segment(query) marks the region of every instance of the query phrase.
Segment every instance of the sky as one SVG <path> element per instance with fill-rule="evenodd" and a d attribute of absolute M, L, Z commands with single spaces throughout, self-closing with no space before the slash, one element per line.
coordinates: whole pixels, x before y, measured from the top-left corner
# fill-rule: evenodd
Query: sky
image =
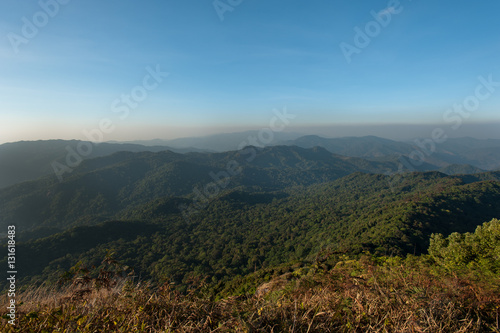
<path fill-rule="evenodd" d="M 421 136 L 429 135 L 429 127 L 441 127 L 454 136 L 481 134 L 481 124 L 488 124 L 490 136 L 495 136 L 494 125 L 500 122 L 500 2 L 493 0 L 474 2 L 459 0 L 418 0 L 384 1 L 338 0 L 334 1 L 218 0 L 159 0 L 141 1 L 53 0 L 27 1 L 4 0 L 0 2 L 0 143 L 23 140 L 56 139 L 134 140 L 159 138 L 164 139 L 269 127 L 277 111 L 291 115 L 284 130 L 310 132 L 320 129 L 323 135 L 328 136 L 328 127 L 361 126 L 369 136 L 371 128 L 383 128 L 387 137 L 401 136 L 405 125 L 423 125 Z M 480 130 L 462 132 L 466 125 Z"/>

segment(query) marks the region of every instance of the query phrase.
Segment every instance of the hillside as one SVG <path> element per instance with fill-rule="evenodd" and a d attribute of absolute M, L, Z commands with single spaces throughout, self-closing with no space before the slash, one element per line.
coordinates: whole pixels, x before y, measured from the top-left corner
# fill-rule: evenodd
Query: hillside
<path fill-rule="evenodd" d="M 25 181 L 33 180 L 46 175 L 53 175 L 55 179 L 52 163 L 57 162 L 67 166 L 67 161 L 68 155 L 71 155 L 70 162 L 79 162 L 78 158 L 85 159 L 98 157 L 112 154 L 116 152 L 123 151 L 137 152 L 146 151 L 157 152 L 167 150 L 179 152 L 194 151 L 192 150 L 179 150 L 164 146 L 146 146 L 135 144 L 102 143 L 96 144 L 74 140 L 42 140 L 38 141 L 26 141 L 7 143 L 0 145 L 0 189 Z M 84 153 L 78 155 L 78 150 Z"/>
<path fill-rule="evenodd" d="M 179 154 L 168 151 L 156 153 L 146 152 L 137 153 L 123 152 L 84 161 L 61 182 L 49 177 L 35 181 L 23 183 L 0 190 L 0 208 L 3 213 L 0 217 L 0 227 L 15 223 L 20 231 L 27 231 L 40 227 L 54 227 L 62 229 L 79 224 L 87 224 L 93 220 L 108 219 L 120 212 L 161 197 L 170 196 L 181 196 L 194 197 L 198 190 L 206 195 L 240 186 L 257 187 L 267 191 L 334 180 L 357 171 L 377 173 L 389 172 L 397 169 L 397 163 L 368 161 L 362 159 L 335 155 L 321 148 L 305 149 L 297 147 L 277 146 L 263 149 L 249 147 L 243 150 L 223 153 L 197 153 Z"/>
<path fill-rule="evenodd" d="M 416 169 L 416 171 L 425 171 L 434 170 L 447 167 L 451 165 L 470 165 L 476 168 L 486 170 L 498 170 L 500 167 L 500 140 L 491 139 L 483 140 L 466 137 L 462 138 L 448 138 L 443 142 L 438 144 L 434 142 L 430 145 L 429 138 L 418 138 L 412 141 L 402 142 L 371 136 L 359 137 L 331 138 L 325 138 L 313 135 L 310 135 L 287 141 L 285 144 L 290 145 L 296 145 L 305 148 L 311 148 L 317 146 L 323 147 L 333 153 L 347 156 L 368 158 L 369 159 L 383 159 L 398 156 L 408 156 L 415 152 L 424 152 L 426 165 Z"/>
<path fill-rule="evenodd" d="M 455 164 L 453 164 L 439 169 L 438 171 L 449 175 L 468 174 L 472 174 L 483 173 L 486 171 L 485 170 L 466 164 L 459 165 Z"/>
<path fill-rule="evenodd" d="M 207 295 L 207 279 L 202 276 L 189 278 L 187 293 L 179 293 L 169 280 L 155 287 L 132 276 L 130 269 L 108 255 L 103 259 L 101 270 L 89 270 L 86 266 L 77 265 L 66 274 L 59 287 L 30 288 L 18 294 L 16 329 L 23 332 L 45 330 L 62 330 L 84 332 L 106 331 L 131 332 L 137 331 L 156 332 L 213 332 L 217 331 L 248 332 L 290 331 L 295 332 L 426 332 L 496 332 L 500 329 L 498 318 L 500 280 L 497 275 L 500 270 L 495 254 L 500 248 L 500 220 L 494 219 L 479 226 L 474 233 L 461 234 L 455 233 L 448 237 L 433 235 L 429 251 L 431 255 L 404 258 L 364 255 L 359 258 L 325 253 L 311 261 L 290 263 L 256 271 L 244 277 L 237 277 L 228 283 L 226 289 L 216 297 Z M 17 331 L 8 323 L 7 306 L 2 303 L 0 327 L 6 332 Z"/>
<path fill-rule="evenodd" d="M 437 172 L 409 174 L 395 184 L 389 176 L 356 173 L 326 183 L 295 187 L 280 191 L 264 191 L 260 188 L 242 186 L 226 190 L 186 221 L 178 205 L 191 203 L 188 198 L 163 197 L 122 211 L 113 216 L 115 221 L 102 224 L 81 226 L 44 238 L 29 240 L 18 245 L 19 261 L 27 265 L 19 277 L 25 281 L 56 281 L 59 275 L 80 261 L 88 265 L 98 265 L 101 258 L 110 250 L 125 264 L 132 267 L 143 277 L 154 281 L 171 280 L 183 288 L 190 277 L 198 275 L 208 276 L 214 290 L 221 288 L 232 276 L 249 274 L 257 268 L 272 267 L 288 261 L 301 260 L 316 256 L 321 250 L 352 254 L 367 252 L 386 255 L 420 254 L 426 251 L 430 235 L 437 232 L 445 234 L 472 231 L 482 222 L 500 215 L 500 188 L 499 175 L 491 173 L 475 176 L 459 176 L 451 177 Z"/>
<path fill-rule="evenodd" d="M 322 147 L 333 153 L 346 156 L 370 158 L 391 156 L 399 154 L 405 156 L 410 154 L 414 148 L 410 144 L 372 136 L 358 137 L 326 138 L 315 135 L 307 135 L 287 142 L 288 145 L 294 145 L 305 148 L 311 148 L 317 146 Z"/>

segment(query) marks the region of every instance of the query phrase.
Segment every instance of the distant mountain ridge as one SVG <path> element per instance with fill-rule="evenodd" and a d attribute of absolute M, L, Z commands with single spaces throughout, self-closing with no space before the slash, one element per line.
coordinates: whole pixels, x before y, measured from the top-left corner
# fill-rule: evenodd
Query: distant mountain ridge
<path fill-rule="evenodd" d="M 83 141 L 74 140 L 41 140 L 37 141 L 23 141 L 4 144 L 0 145 L 0 189 L 17 183 L 36 179 L 40 177 L 54 173 L 52 162 L 56 161 L 64 164 L 69 151 L 78 151 L 77 145 Z M 146 151 L 157 152 L 167 150 L 183 153 L 190 151 L 196 151 L 196 149 L 177 149 L 166 146 L 144 146 L 135 144 L 121 143 L 98 143 L 82 142 L 91 146 L 91 151 L 88 155 L 84 154 L 79 155 L 82 159 L 86 159 L 109 155 L 119 151 L 124 151 L 137 152 Z"/>
<path fill-rule="evenodd" d="M 397 154 L 407 155 L 413 150 L 412 146 L 406 143 L 391 140 L 373 136 L 358 137 L 326 138 L 315 135 L 309 135 L 283 143 L 289 145 L 296 145 L 305 148 L 311 148 L 317 146 L 322 147 L 333 153 L 346 156 L 370 158 L 396 155 Z"/>
<path fill-rule="evenodd" d="M 401 156 L 407 157 L 416 152 L 424 154 L 425 159 L 423 164 L 410 171 L 442 170 L 446 173 L 451 172 L 469 173 L 484 170 L 500 170 L 500 140 L 482 140 L 471 138 L 449 138 L 445 142 L 435 145 L 432 152 L 422 151 L 429 148 L 421 148 L 413 142 L 401 142 L 373 136 L 358 137 L 326 138 L 315 135 L 308 135 L 302 136 L 296 133 L 276 133 L 273 139 L 267 146 L 280 145 L 297 146 L 303 148 L 322 147 L 332 153 L 350 157 L 357 157 L 382 162 L 397 162 Z M 52 174 L 56 177 L 53 166 L 54 161 L 64 164 L 68 154 L 68 147 L 75 152 L 80 141 L 74 140 L 41 140 L 39 141 L 24 141 L 0 145 L 0 188 Z M 179 153 L 198 152 L 223 152 L 240 149 L 244 146 L 251 144 L 259 134 L 256 130 L 236 133 L 221 134 L 197 138 L 187 138 L 168 140 L 134 141 L 137 143 L 108 143 L 92 144 L 92 153 L 81 158 L 86 159 L 109 155 L 119 151 L 139 152 L 144 151 L 156 152 L 168 150 Z"/>
<path fill-rule="evenodd" d="M 151 140 L 142 140 L 128 141 L 125 143 L 131 143 L 145 145 L 164 145 L 179 149 L 189 149 L 196 148 L 200 150 L 212 152 L 223 152 L 241 149 L 241 146 L 252 145 L 254 141 L 260 141 L 258 139 L 260 131 L 254 130 L 249 130 L 249 131 L 215 134 L 197 137 L 188 137 L 166 140 L 157 139 Z M 281 145 L 283 141 L 292 140 L 300 137 L 304 134 L 285 132 L 273 132 L 272 139 L 270 145 Z"/>
<path fill-rule="evenodd" d="M 393 156 L 408 156 L 414 152 L 421 152 L 425 157 L 425 162 L 435 167 L 435 169 L 443 168 L 455 164 L 467 164 L 482 170 L 496 170 L 500 168 L 500 140 L 494 139 L 481 140 L 468 137 L 462 138 L 448 138 L 445 142 L 422 147 L 416 144 L 416 141 L 402 142 L 371 136 L 359 137 L 331 138 L 324 138 L 319 136 L 312 135 L 301 137 L 297 139 L 284 142 L 288 145 L 296 145 L 305 148 L 310 148 L 316 146 L 323 147 L 333 153 L 348 156 L 375 159 Z M 417 139 L 417 141 L 426 142 L 421 139 Z"/>

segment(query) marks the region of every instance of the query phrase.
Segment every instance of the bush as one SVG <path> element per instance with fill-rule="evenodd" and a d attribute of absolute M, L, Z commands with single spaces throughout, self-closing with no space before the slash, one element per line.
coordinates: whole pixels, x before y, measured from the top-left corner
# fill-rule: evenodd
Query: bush
<path fill-rule="evenodd" d="M 490 272 L 494 274 L 500 274 L 500 220 L 494 219 L 477 227 L 474 233 L 453 233 L 446 238 L 441 234 L 432 234 L 430 241 L 429 253 L 436 262 L 450 269 L 471 268 L 479 268 L 480 270 Z"/>

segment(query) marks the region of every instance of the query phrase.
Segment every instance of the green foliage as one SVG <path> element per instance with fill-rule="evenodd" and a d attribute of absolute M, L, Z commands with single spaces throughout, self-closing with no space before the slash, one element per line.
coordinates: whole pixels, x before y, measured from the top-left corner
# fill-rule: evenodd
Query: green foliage
<path fill-rule="evenodd" d="M 259 187 L 240 187 L 223 191 L 188 221 L 184 220 L 178 208 L 179 204 L 190 204 L 189 198 L 165 197 L 134 206 L 114 216 L 118 221 L 103 223 L 96 220 L 87 225 L 73 228 L 46 238 L 29 240 L 18 244 L 18 262 L 24 265 L 19 277 L 24 284 L 45 281 L 57 281 L 59 275 L 81 260 L 86 265 L 97 265 L 107 250 L 113 250 L 121 261 L 135 269 L 138 274 L 159 284 L 171 280 L 179 290 L 185 291 L 191 279 L 196 276 L 206 280 L 212 293 L 217 293 L 236 276 L 245 276 L 260 269 L 272 268 L 291 261 L 313 260 L 321 250 L 355 255 L 367 252 L 385 256 L 426 253 L 431 233 L 449 234 L 455 231 L 465 232 L 472 231 L 482 222 L 500 214 L 500 185 L 492 181 L 466 183 L 459 177 L 450 177 L 434 172 L 409 174 L 391 186 L 389 176 L 355 173 L 331 182 L 303 187 L 294 187 L 279 191 L 266 191 Z"/>
<path fill-rule="evenodd" d="M 206 154 L 192 153 L 183 155 L 168 151 L 156 153 L 144 152 L 139 153 L 121 152 L 108 156 L 86 160 L 60 183 L 52 177 L 20 184 L 0 190 L 0 227 L 15 223 L 18 231 L 27 231 L 42 227 L 47 227 L 64 229 L 78 225 L 88 225 L 87 221 L 103 218 L 108 219 L 135 206 L 147 203 L 162 197 L 188 197 L 193 195 L 193 190 L 197 188 L 203 191 L 205 186 L 216 181 L 212 176 L 225 172 L 229 161 L 237 162 L 242 171 L 231 178 L 225 190 L 240 187 L 259 187 L 267 190 L 278 191 L 291 186 L 316 184 L 337 179 L 355 171 L 374 172 L 383 172 L 397 169 L 397 162 L 383 163 L 334 155 L 321 148 L 307 149 L 296 147 L 271 147 L 255 152 L 255 158 L 249 162 L 249 156 L 243 152 L 229 152 L 217 154 Z"/>
<path fill-rule="evenodd" d="M 442 234 L 433 234 L 430 241 L 429 254 L 440 264 L 450 269 L 458 269 L 466 267 L 476 267 L 485 272 L 500 274 L 500 221 L 496 218 L 477 227 L 474 233 L 459 233 L 455 232 L 445 238 Z"/>
<path fill-rule="evenodd" d="M 453 164 L 439 169 L 440 172 L 450 175 L 469 174 L 474 174 L 483 173 L 486 171 L 477 167 L 467 164 Z"/>

